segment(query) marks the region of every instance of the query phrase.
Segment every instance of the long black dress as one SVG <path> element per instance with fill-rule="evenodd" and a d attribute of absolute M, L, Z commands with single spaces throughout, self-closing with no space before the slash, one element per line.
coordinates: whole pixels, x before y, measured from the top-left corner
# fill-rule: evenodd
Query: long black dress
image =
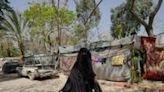
<path fill-rule="evenodd" d="M 76 61 L 74 66 L 73 67 L 66 83 L 62 90 L 58 92 L 93 92 L 92 90 L 96 90 L 94 92 L 102 92 L 102 91 L 98 83 L 95 79 L 95 74 L 92 68 L 91 61 L 91 54 L 88 49 L 84 48 L 81 48 L 78 54 L 77 61 Z"/>

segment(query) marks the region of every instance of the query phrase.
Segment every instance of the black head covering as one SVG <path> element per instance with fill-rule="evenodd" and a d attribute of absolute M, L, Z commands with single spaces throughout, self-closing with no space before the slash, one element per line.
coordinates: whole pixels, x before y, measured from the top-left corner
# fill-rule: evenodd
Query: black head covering
<path fill-rule="evenodd" d="M 92 68 L 91 54 L 89 50 L 86 48 L 81 48 L 78 54 L 76 62 L 74 68 L 78 69 L 82 74 L 86 80 L 87 79 L 94 78 L 95 74 Z"/>
<path fill-rule="evenodd" d="M 95 92 L 102 92 L 102 91 L 97 81 L 95 81 L 95 74 L 92 68 L 91 55 L 90 51 L 86 48 L 81 48 L 78 54 L 77 59 L 72 70 L 66 83 L 62 90 L 62 92 L 92 92 L 93 89 L 95 89 Z"/>

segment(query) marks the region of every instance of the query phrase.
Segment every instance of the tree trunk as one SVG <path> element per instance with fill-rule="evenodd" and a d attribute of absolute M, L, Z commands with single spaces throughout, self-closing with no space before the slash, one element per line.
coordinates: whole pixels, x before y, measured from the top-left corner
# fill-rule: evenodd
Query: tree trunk
<path fill-rule="evenodd" d="M 87 45 L 88 35 L 86 29 L 85 32 L 85 37 L 84 42 L 87 47 Z"/>
<path fill-rule="evenodd" d="M 20 50 L 22 55 L 22 59 L 21 57 L 22 61 L 24 61 L 24 55 L 25 55 L 24 51 L 25 47 L 24 49 L 24 44 L 21 42 L 19 45 Z"/>
<path fill-rule="evenodd" d="M 22 56 L 24 57 L 24 53 L 25 55 L 24 50 L 24 44 L 22 43 L 20 43 L 19 46 Z"/>
<path fill-rule="evenodd" d="M 46 47 L 46 42 L 44 40 L 44 46 L 45 52 L 48 52 L 47 45 Z"/>
<path fill-rule="evenodd" d="M 147 22 L 143 20 L 145 19 L 143 19 L 134 12 L 134 4 L 136 0 L 132 0 L 132 2 L 131 6 L 132 4 L 131 9 L 130 11 L 138 21 L 139 22 L 144 26 L 146 31 L 148 35 L 148 36 L 153 37 L 155 36 L 153 32 L 153 23 L 154 19 L 162 4 L 163 0 L 158 0 L 158 2 L 155 8 L 154 7 L 154 11 L 151 12 L 148 18 L 149 18 L 148 23 L 145 23 Z"/>
<path fill-rule="evenodd" d="M 153 31 L 153 27 L 151 26 L 147 26 L 149 27 L 145 27 L 146 33 L 147 31 L 148 36 L 153 37 L 155 36 Z"/>
<path fill-rule="evenodd" d="M 7 48 L 7 56 L 10 57 L 11 57 L 11 55 L 10 48 Z"/>

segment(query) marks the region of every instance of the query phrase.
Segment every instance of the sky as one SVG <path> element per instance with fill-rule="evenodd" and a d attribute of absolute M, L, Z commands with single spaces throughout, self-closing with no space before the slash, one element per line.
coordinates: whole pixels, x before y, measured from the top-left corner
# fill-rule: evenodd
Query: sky
<path fill-rule="evenodd" d="M 111 20 L 110 17 L 111 13 L 110 11 L 111 9 L 116 7 L 120 5 L 122 3 L 126 1 L 127 0 L 103 0 L 99 7 L 100 7 L 101 17 L 101 19 L 98 27 L 97 27 L 91 31 L 91 36 L 89 37 L 96 39 L 98 39 L 98 33 L 103 33 L 101 34 L 105 35 L 107 34 L 105 33 L 110 33 Z M 158 34 L 164 32 L 164 17 L 163 19 L 164 15 L 164 2 L 163 2 L 160 9 L 155 18 L 154 25 L 154 30 L 155 34 Z M 28 0 L 8 0 L 10 1 L 10 5 L 17 11 L 22 12 L 29 7 L 28 2 Z M 68 5 L 69 9 L 74 10 L 75 10 L 75 5 L 73 1 L 74 0 L 69 0 Z M 146 35 L 145 31 L 143 30 L 145 30 L 142 26 L 141 28 L 141 32 L 140 30 L 139 35 Z M 156 2 L 159 0 L 153 0 Z M 98 2 L 99 2 L 99 0 L 95 0 Z M 96 29 L 96 33 L 95 31 Z M 104 32 L 105 34 L 103 34 Z"/>

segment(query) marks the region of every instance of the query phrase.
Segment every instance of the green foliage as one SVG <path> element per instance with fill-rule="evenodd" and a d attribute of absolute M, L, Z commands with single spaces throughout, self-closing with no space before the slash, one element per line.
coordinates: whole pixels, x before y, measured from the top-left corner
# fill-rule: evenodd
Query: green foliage
<path fill-rule="evenodd" d="M 76 36 L 80 37 L 84 37 L 85 35 L 85 28 L 80 25 L 76 25 L 78 26 L 75 26 L 75 32 Z"/>
<path fill-rule="evenodd" d="M 21 54 L 20 50 L 18 49 L 13 46 L 8 49 L 2 49 L 0 52 L 0 57 L 14 57 L 22 55 Z"/>
<path fill-rule="evenodd" d="M 17 14 L 15 11 L 11 11 L 9 12 L 5 12 L 5 15 L 4 20 L 1 24 L 1 30 L 5 32 L 6 32 L 7 35 L 5 36 L 10 38 L 14 41 L 17 41 L 19 49 L 20 49 L 22 55 L 24 55 L 24 50 L 23 39 L 24 41 L 23 33 L 25 30 L 27 22 L 25 21 L 24 20 L 21 15 Z"/>
<path fill-rule="evenodd" d="M 111 28 L 112 34 L 113 37 L 118 38 L 128 36 L 133 34 L 137 34 L 137 33 L 140 29 L 141 25 L 132 15 L 130 11 L 131 5 L 131 0 L 127 0 L 127 2 L 125 3 L 123 3 L 119 6 L 111 10 L 112 15 L 111 16 L 111 20 L 112 24 Z M 152 4 L 153 6 L 152 0 L 136 0 L 135 6 L 135 11 L 142 19 L 146 20 L 151 11 Z M 119 33 L 118 35 L 116 30 L 118 30 L 118 25 L 122 25 L 122 30 L 124 32 L 120 35 Z"/>
<path fill-rule="evenodd" d="M 54 26 L 55 26 L 57 22 L 56 21 L 54 17 L 55 17 L 57 13 L 56 12 L 53 8 L 52 6 L 37 4 L 33 4 L 30 8 L 25 11 L 24 14 L 23 14 L 26 20 L 29 20 L 29 24 L 31 28 L 32 26 L 32 28 L 37 26 L 42 27 L 42 26 L 46 26 L 46 24 L 51 24 L 53 20 Z M 73 12 L 74 11 L 71 11 L 65 8 L 61 8 L 60 10 L 59 8 L 59 15 L 61 18 L 64 24 L 65 25 L 69 25 L 74 21 L 75 15 Z"/>
<path fill-rule="evenodd" d="M 36 4 L 32 5 L 29 9 L 25 10 L 25 11 L 23 15 L 25 18 L 25 19 L 29 21 L 29 23 L 30 27 L 37 26 L 42 26 L 47 22 L 51 21 L 52 18 L 54 14 L 53 9 L 52 7 L 48 6 L 43 6 L 39 4 Z"/>
<path fill-rule="evenodd" d="M 0 32 L 0 39 L 4 39 L 3 38 L 5 34 L 5 32 L 1 31 Z"/>
<path fill-rule="evenodd" d="M 58 10 L 54 9 L 54 7 L 50 5 L 35 3 L 31 5 L 29 9 L 25 10 L 24 14 L 23 14 L 25 19 L 29 21 L 29 25 L 31 37 L 34 39 L 39 39 L 45 43 L 51 45 L 53 45 L 55 42 L 55 40 L 50 37 L 50 33 L 54 33 L 56 32 L 52 32 L 56 30 L 57 25 L 61 25 L 59 26 L 62 27 L 68 26 L 72 24 L 75 18 L 75 14 L 74 12 L 69 10 L 65 8 L 59 8 Z M 59 21 L 60 18 L 60 23 Z M 60 15 L 57 15 L 58 14 Z"/>
<path fill-rule="evenodd" d="M 79 0 L 79 2 L 76 2 L 76 7 L 77 17 L 78 23 L 77 27 L 75 27 L 77 35 L 79 36 L 82 32 L 83 31 L 84 31 L 82 35 L 81 34 L 80 38 L 82 37 L 84 37 L 82 38 L 87 37 L 87 31 L 88 31 L 92 28 L 98 25 L 98 24 L 100 20 L 100 13 L 99 8 L 96 8 L 92 15 L 91 14 L 94 9 L 96 6 L 96 1 L 94 0 Z"/>
<path fill-rule="evenodd" d="M 0 53 L 0 57 L 13 57 L 21 55 L 21 53 L 19 49 L 15 48 L 15 47 L 12 42 L 8 39 L 9 40 L 3 39 L 1 39 L 0 46 L 0 50 L 1 48 Z"/>
<path fill-rule="evenodd" d="M 4 16 L 3 17 L 4 11 L 4 10 L 8 11 L 12 10 L 10 6 L 9 7 L 9 3 L 8 0 L 0 0 L 0 23 L 2 21 Z"/>
<path fill-rule="evenodd" d="M 67 40 L 68 45 L 76 45 L 78 41 L 77 38 L 73 37 L 72 37 L 70 38 L 69 38 L 68 42 Z"/>
<path fill-rule="evenodd" d="M 115 27 L 114 31 L 112 35 L 114 36 L 118 36 L 116 37 L 119 38 L 120 40 L 120 38 L 125 36 L 124 32 L 123 31 L 123 26 L 121 24 L 117 24 Z"/>
<path fill-rule="evenodd" d="M 19 49 L 14 47 L 13 45 L 10 49 L 11 57 L 20 56 L 21 54 L 20 50 Z"/>
<path fill-rule="evenodd" d="M 69 10 L 65 8 L 61 8 L 60 10 L 59 8 L 59 17 L 62 19 L 63 23 L 65 26 L 70 26 L 68 25 L 72 24 L 75 19 L 75 13 L 74 12 Z"/>

